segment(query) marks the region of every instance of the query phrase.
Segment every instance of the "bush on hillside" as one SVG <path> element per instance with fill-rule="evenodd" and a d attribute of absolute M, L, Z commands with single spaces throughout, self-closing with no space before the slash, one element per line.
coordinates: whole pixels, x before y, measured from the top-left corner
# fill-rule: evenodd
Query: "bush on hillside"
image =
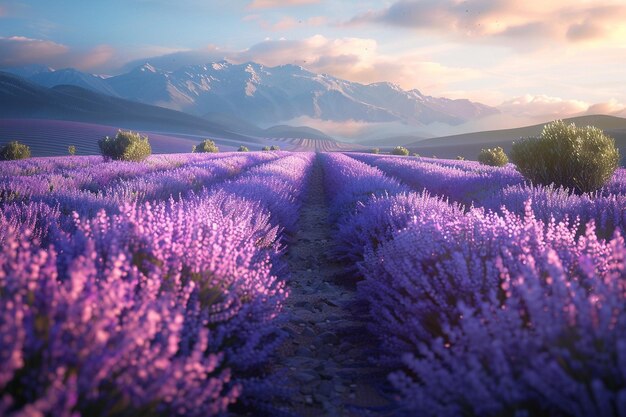
<path fill-rule="evenodd" d="M 71 145 L 69 146 L 68 147 L 68 154 L 72 156 L 76 154 L 76 147 L 75 145 Z"/>
<path fill-rule="evenodd" d="M 482 148 L 478 157 L 478 161 L 482 164 L 490 166 L 495 166 L 500 167 L 506 165 L 508 162 L 508 158 L 504 150 L 500 147 L 493 148 Z"/>
<path fill-rule="evenodd" d="M 465 157 L 460 155 L 456 157 L 456 160 L 460 160 L 461 161 L 465 160 Z"/>
<path fill-rule="evenodd" d="M 270 146 L 264 146 L 262 149 L 262 151 L 269 151 L 271 150 Z"/>
<path fill-rule="evenodd" d="M 126 161 L 142 161 L 151 155 L 151 147 L 147 136 L 143 136 L 136 132 L 119 130 L 114 138 L 107 136 L 98 142 L 101 153 L 106 159 L 110 159 Z"/>
<path fill-rule="evenodd" d="M 12 141 L 7 144 L 0 149 L 0 160 L 15 160 L 29 158 L 31 155 L 30 149 L 28 146 L 17 141 Z"/>
<path fill-rule="evenodd" d="M 392 155 L 396 155 L 407 156 L 409 155 L 409 151 L 407 148 L 400 146 L 396 146 L 391 152 Z"/>
<path fill-rule="evenodd" d="M 374 154 L 378 154 L 380 153 L 380 149 L 378 148 L 375 148 L 371 149 L 370 153 Z"/>
<path fill-rule="evenodd" d="M 214 141 L 208 139 L 204 139 L 200 144 L 194 146 L 193 148 L 193 152 L 196 153 L 215 153 L 219 152 L 219 150 Z"/>
<path fill-rule="evenodd" d="M 249 151 L 248 147 L 247 147 L 243 145 L 242 145 L 236 150 L 239 152 L 249 152 Z"/>
<path fill-rule="evenodd" d="M 511 158 L 522 175 L 536 184 L 553 184 L 571 189 L 578 193 L 594 191 L 605 185 L 612 176 L 618 166 L 620 158 L 619 151 L 615 145 L 614 139 L 604 134 L 602 130 L 593 126 L 577 127 L 573 124 L 568 125 L 559 120 L 546 125 L 539 137 L 527 138 L 513 143 Z"/>
<path fill-rule="evenodd" d="M 270 149 L 272 151 L 280 151 L 280 147 L 277 145 L 272 145 Z"/>

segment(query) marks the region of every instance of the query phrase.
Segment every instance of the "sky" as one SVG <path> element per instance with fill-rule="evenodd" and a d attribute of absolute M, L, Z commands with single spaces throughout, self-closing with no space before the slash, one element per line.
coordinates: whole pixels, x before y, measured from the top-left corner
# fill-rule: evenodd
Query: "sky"
<path fill-rule="evenodd" d="M 626 0 L 402 0 L 396 1 L 262 0 L 0 0 L 0 68 L 38 63 L 58 68 L 73 67 L 89 72 L 112 75 L 123 71 L 147 58 L 168 55 L 180 62 L 229 60 L 233 62 L 255 61 L 265 65 L 298 64 L 310 70 L 364 83 L 390 81 L 406 89 L 418 88 L 424 94 L 453 98 L 465 98 L 496 106 L 508 114 L 522 118 L 545 117 L 554 118 L 589 113 L 626 115 Z"/>

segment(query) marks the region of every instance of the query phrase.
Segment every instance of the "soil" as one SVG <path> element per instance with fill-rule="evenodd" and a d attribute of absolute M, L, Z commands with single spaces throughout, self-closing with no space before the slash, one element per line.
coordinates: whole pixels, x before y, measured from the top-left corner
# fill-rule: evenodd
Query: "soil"
<path fill-rule="evenodd" d="M 348 283 L 337 278 L 342 275 L 342 266 L 332 261 L 329 254 L 332 247 L 332 233 L 324 191 L 323 170 L 320 162 L 316 159 L 307 196 L 301 209 L 298 230 L 288 246 L 287 258 L 291 273 L 289 288 L 290 294 L 285 306 L 291 318 L 284 327 L 290 335 L 279 351 L 276 361 L 276 370 L 286 372 L 292 388 L 297 390 L 286 406 L 289 411 L 298 416 L 341 416 L 386 415 L 391 401 L 380 394 L 380 384 L 386 381 L 385 373 L 371 365 L 367 357 L 372 354 L 368 349 L 375 344 L 366 329 L 367 317 L 364 310 L 356 308 L 356 293 L 354 283 Z"/>

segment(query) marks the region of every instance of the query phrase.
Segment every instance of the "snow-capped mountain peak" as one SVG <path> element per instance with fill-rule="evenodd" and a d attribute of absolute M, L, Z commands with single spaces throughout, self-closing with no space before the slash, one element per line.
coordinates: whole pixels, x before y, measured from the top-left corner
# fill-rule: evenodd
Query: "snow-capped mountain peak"
<path fill-rule="evenodd" d="M 436 122 L 455 124 L 497 113 L 497 109 L 467 100 L 454 100 L 423 95 L 418 89 L 404 90 L 399 85 L 388 82 L 378 82 L 366 85 L 337 78 L 331 75 L 313 73 L 298 65 L 287 64 L 274 67 L 268 67 L 252 62 L 237 64 L 226 61 L 219 61 L 199 65 L 185 66 L 173 71 L 164 71 L 148 62 L 126 73 L 105 79 L 88 74 L 56 71 L 36 74 L 28 79 L 49 86 L 64 84 L 74 84 L 108 94 L 200 115 L 214 112 L 229 113 L 245 118 L 253 123 L 274 124 L 302 116 L 334 121 L 356 120 L 370 122 L 383 122 L 398 121 L 414 125 L 421 125 Z"/>

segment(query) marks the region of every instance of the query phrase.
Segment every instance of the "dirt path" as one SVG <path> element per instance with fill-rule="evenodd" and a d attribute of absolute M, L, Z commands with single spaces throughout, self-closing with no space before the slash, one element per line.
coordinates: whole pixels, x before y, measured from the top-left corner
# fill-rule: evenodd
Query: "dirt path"
<path fill-rule="evenodd" d="M 316 160 L 308 195 L 301 210 L 298 231 L 289 246 L 287 256 L 292 275 L 289 285 L 290 293 L 286 308 L 291 314 L 291 319 L 285 327 L 291 336 L 280 350 L 277 367 L 287 371 L 293 387 L 297 388 L 298 394 L 292 398 L 289 407 L 295 414 L 302 416 L 335 416 L 380 415 L 372 410 L 386 405 L 386 401 L 378 395 L 371 383 L 384 381 L 384 375 L 367 363 L 367 346 L 371 346 L 371 338 L 364 330 L 366 316 L 344 308 L 355 300 L 355 288 L 339 284 L 334 278 L 341 270 L 341 265 L 331 262 L 328 256 L 331 245 L 331 232 L 324 193 L 322 168 L 320 162 Z"/>

